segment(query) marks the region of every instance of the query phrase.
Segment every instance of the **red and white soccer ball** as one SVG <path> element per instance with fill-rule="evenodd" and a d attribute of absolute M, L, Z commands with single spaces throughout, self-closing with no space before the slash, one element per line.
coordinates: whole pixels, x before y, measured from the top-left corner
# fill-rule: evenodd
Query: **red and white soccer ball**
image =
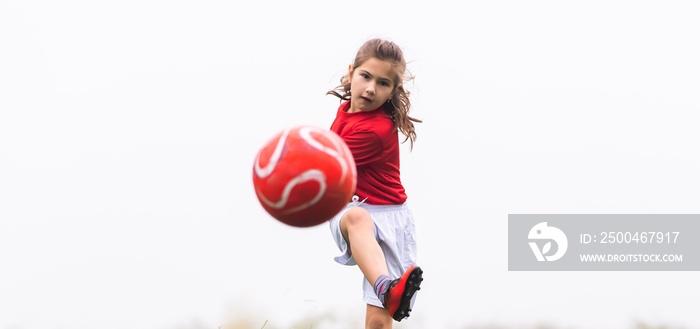
<path fill-rule="evenodd" d="M 299 227 L 308 227 L 320 224 L 332 218 L 350 201 L 354 193 L 356 184 L 356 169 L 352 154 L 342 139 L 332 131 L 312 126 L 299 126 L 286 129 L 276 135 L 263 146 L 256 157 L 253 170 L 253 182 L 258 199 L 265 210 L 276 219 L 288 225 Z"/>

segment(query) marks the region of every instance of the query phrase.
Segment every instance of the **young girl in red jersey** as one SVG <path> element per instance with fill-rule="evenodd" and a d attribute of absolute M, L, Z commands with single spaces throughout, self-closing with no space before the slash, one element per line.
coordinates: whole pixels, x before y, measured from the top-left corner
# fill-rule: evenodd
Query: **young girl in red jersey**
<path fill-rule="evenodd" d="M 415 226 L 413 216 L 406 202 L 407 197 L 400 179 L 399 152 L 399 130 L 405 137 L 404 142 L 410 139 L 412 147 L 416 137 L 413 122 L 421 122 L 408 115 L 410 107 L 409 94 L 403 87 L 406 70 L 406 63 L 400 48 L 392 42 L 380 39 L 368 40 L 359 50 L 353 63 L 337 88 L 328 92 L 344 101 L 339 108 L 331 129 L 345 141 L 352 153 L 357 167 L 357 179 L 356 194 L 351 203 L 330 221 L 331 232 L 342 254 L 334 260 L 345 265 L 358 265 L 365 278 L 363 285 L 363 299 L 367 304 L 365 328 L 392 328 L 392 319 L 399 321 L 409 316 L 415 292 L 420 289 L 422 270 L 416 264 Z"/>

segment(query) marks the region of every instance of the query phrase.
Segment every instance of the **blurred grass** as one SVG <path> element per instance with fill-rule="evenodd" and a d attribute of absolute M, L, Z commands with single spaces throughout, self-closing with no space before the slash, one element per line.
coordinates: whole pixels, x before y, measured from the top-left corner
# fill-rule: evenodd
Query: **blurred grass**
<path fill-rule="evenodd" d="M 363 322 L 362 319 L 354 319 L 342 318 L 331 312 L 325 312 L 319 314 L 309 315 L 299 320 L 295 321 L 290 325 L 284 327 L 273 324 L 268 320 L 262 321 L 259 319 L 254 320 L 249 318 L 237 319 L 232 321 L 230 320 L 226 323 L 219 326 L 218 329 L 314 329 L 312 328 L 323 329 L 360 328 Z M 200 328 L 191 328 L 198 329 Z"/>
<path fill-rule="evenodd" d="M 262 322 L 259 320 L 243 319 L 219 326 L 218 329 L 318 329 L 363 328 L 363 319 L 357 319 L 348 321 L 348 319 L 342 319 L 330 313 L 319 315 L 311 316 L 295 322 L 288 326 L 278 326 L 270 324 L 268 320 Z M 445 328 L 448 329 L 578 329 L 578 326 L 555 326 L 542 324 L 511 326 L 493 324 L 491 325 L 470 325 L 460 326 L 456 328 Z M 689 327 L 664 325 L 654 325 L 642 323 L 638 323 L 629 327 L 619 328 L 622 329 L 694 329 Z M 409 322 L 394 323 L 394 329 L 404 329 L 433 328 L 422 323 L 418 322 L 412 325 L 410 321 Z M 204 329 L 200 327 L 182 328 L 183 329 Z"/>
<path fill-rule="evenodd" d="M 275 316 L 276 311 L 271 314 L 262 310 L 265 307 L 257 307 L 244 303 L 235 303 L 230 306 L 222 323 L 217 326 L 207 326 L 194 319 L 189 326 L 180 326 L 175 329 L 357 329 L 364 328 L 364 313 L 357 310 L 345 310 L 346 312 L 335 310 L 324 310 L 316 308 L 312 310 L 299 312 L 298 317 L 290 319 L 283 319 Z M 583 327 L 573 324 L 554 325 L 543 323 L 534 323 L 518 325 L 507 325 L 495 323 L 472 323 L 465 322 L 446 329 L 592 329 L 588 327 Z M 606 326 L 606 329 L 700 329 L 686 326 L 644 323 L 630 319 L 630 325 L 617 328 Z M 393 329 L 403 329 L 436 328 L 423 317 L 417 314 L 409 319 L 400 323 L 394 322 Z"/>
<path fill-rule="evenodd" d="M 312 329 L 316 328 L 320 329 L 339 328 L 361 328 L 364 326 L 346 326 L 335 324 L 331 326 L 324 326 L 329 324 L 321 322 L 322 323 L 303 321 L 288 327 L 282 327 L 271 325 L 267 325 L 267 322 L 263 323 L 263 326 L 256 326 L 255 324 L 248 322 L 239 322 L 224 326 L 220 326 L 219 329 L 303 329 Z M 523 326 L 512 326 L 490 325 L 479 325 L 477 326 L 466 326 L 454 329 L 575 329 L 575 326 L 569 327 L 558 327 L 545 325 Z M 623 329 L 691 329 L 687 327 L 678 327 L 663 325 L 656 326 L 644 324 L 640 324 L 629 328 L 620 328 Z M 190 329 L 204 329 L 198 327 L 196 328 L 187 328 Z M 414 328 L 409 326 L 404 328 Z M 395 323 L 394 328 L 398 327 Z M 415 329 L 420 327 L 416 326 Z"/>

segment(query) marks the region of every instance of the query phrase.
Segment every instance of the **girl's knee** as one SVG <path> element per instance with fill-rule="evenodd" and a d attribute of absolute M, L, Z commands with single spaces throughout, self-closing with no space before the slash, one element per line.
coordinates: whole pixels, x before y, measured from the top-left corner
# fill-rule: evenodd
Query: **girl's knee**
<path fill-rule="evenodd" d="M 342 224 L 343 220 L 348 227 L 353 226 L 363 226 L 371 224 L 373 225 L 373 222 L 371 216 L 367 210 L 363 208 L 359 207 L 355 207 L 350 209 L 345 213 L 341 219 Z"/>

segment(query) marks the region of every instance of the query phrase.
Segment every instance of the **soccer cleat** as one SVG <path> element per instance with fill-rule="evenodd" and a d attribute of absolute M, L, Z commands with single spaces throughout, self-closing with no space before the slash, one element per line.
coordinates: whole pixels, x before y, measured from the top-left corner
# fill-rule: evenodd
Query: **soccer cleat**
<path fill-rule="evenodd" d="M 423 272 L 421 268 L 413 264 L 401 277 L 390 282 L 389 287 L 385 293 L 384 300 L 384 306 L 387 310 L 389 314 L 394 320 L 399 321 L 409 316 L 411 311 L 411 301 L 416 291 L 420 290 L 420 286 L 423 279 L 422 276 Z"/>

